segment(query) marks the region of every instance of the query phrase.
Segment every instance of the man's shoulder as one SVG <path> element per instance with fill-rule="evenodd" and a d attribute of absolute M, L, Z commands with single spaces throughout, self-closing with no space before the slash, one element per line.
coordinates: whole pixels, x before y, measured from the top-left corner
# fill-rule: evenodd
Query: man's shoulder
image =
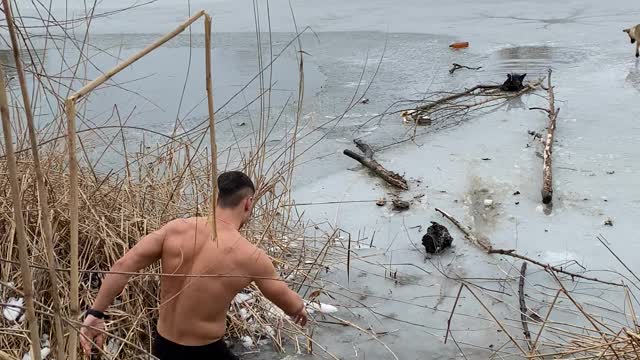
<path fill-rule="evenodd" d="M 240 235 L 241 251 L 242 258 L 247 260 L 249 266 L 260 266 L 260 263 L 264 261 L 267 257 L 266 252 L 262 249 L 249 241 L 248 241 L 244 236 Z"/>
<path fill-rule="evenodd" d="M 191 217 L 187 217 L 183 218 L 177 218 L 166 223 L 163 227 L 166 231 L 178 232 L 187 231 L 192 229 L 197 226 L 199 222 L 199 218 Z"/>

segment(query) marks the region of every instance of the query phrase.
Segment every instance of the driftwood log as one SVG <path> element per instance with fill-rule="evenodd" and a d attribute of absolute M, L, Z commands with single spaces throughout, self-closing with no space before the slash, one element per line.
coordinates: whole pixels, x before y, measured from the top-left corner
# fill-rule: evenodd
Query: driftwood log
<path fill-rule="evenodd" d="M 408 185 L 406 179 L 400 175 L 386 169 L 373 158 L 374 152 L 371 146 L 357 139 L 353 141 L 363 154 L 363 156 L 346 148 L 343 152 L 345 155 L 357 161 L 370 170 L 376 175 L 384 180 L 389 184 L 399 189 L 408 190 Z"/>
<path fill-rule="evenodd" d="M 555 107 L 555 103 L 553 87 L 551 83 L 551 70 L 549 70 L 548 77 L 548 88 L 547 88 L 549 100 L 549 109 L 535 108 L 531 108 L 545 111 L 548 116 L 548 121 L 547 134 L 544 141 L 543 164 L 543 183 L 541 191 L 542 201 L 545 204 L 551 204 L 553 197 L 552 164 L 552 149 L 556 127 L 556 120 L 560 109 Z"/>

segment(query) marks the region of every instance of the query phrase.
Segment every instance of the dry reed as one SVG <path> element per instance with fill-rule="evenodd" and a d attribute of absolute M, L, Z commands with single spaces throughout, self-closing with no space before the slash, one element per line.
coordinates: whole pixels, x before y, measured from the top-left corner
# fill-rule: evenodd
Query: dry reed
<path fill-rule="evenodd" d="M 25 297 L 32 340 L 25 335 L 23 319 L 1 320 L 4 327 L 0 342 L 3 357 L 21 358 L 34 343 L 33 358 L 39 358 L 41 334 L 44 349 L 51 339 L 53 347 L 62 351 L 67 341 L 65 357 L 73 359 L 80 355 L 77 340 L 81 310 L 91 305 L 103 278 L 113 263 L 142 237 L 171 219 L 190 216 L 206 216 L 215 200 L 217 151 L 215 142 L 210 45 L 206 47 L 208 113 L 210 132 L 210 153 L 200 148 L 206 134 L 195 134 L 188 130 L 179 138 L 167 137 L 152 146 L 143 143 L 133 152 L 122 125 L 111 128 L 119 132 L 99 151 L 121 153 L 124 160 L 123 171 L 106 167 L 88 157 L 92 142 L 105 134 L 106 129 L 93 128 L 81 133 L 76 128 L 76 119 L 85 119 L 81 109 L 92 91 L 130 64 L 161 45 L 204 15 L 207 41 L 210 40 L 211 19 L 201 10 L 175 30 L 66 98 L 52 87 L 46 74 L 34 78 L 34 83 L 56 95 L 58 109 L 65 109 L 64 113 L 55 114 L 52 125 L 29 134 L 29 148 L 23 146 L 28 133 L 21 131 L 13 136 L 5 130 L 5 145 L 18 144 L 17 158 L 13 163 L 9 150 L 0 159 L 0 308 L 23 312 L 23 306 L 8 307 L 4 300 L 14 297 Z M 301 291 L 308 291 L 332 257 L 333 234 L 326 234 L 321 246 L 315 247 L 306 239 L 309 225 L 293 212 L 289 201 L 291 181 L 295 164 L 295 138 L 267 148 L 266 134 L 271 132 L 266 122 L 259 131 L 262 141 L 242 156 L 246 161 L 234 166 L 252 175 L 258 184 L 253 222 L 244 230 L 247 238 L 261 247 L 271 256 L 282 277 Z M 133 276 L 129 285 L 110 308 L 106 346 L 102 351 L 107 358 L 147 358 L 157 317 L 159 268 L 157 264 Z M 309 345 L 315 342 L 262 296 L 255 287 L 250 287 L 232 303 L 227 322 L 229 337 L 256 344 L 271 343 L 279 350 L 283 350 L 288 338 L 295 345 L 302 336 Z M 25 67 L 33 73 L 38 64 L 33 59 L 32 48 L 25 50 L 31 60 Z M 15 214 L 24 216 L 24 236 L 20 236 L 20 226 L 13 220 Z M 21 130 L 21 116 L 14 116 L 12 125 Z M 16 201 L 10 201 L 8 189 L 11 181 Z M 64 331 L 55 323 L 57 319 L 65 322 Z M 55 302 L 56 297 L 66 300 L 59 307 Z M 56 140 L 66 138 L 66 149 Z M 57 126 L 66 117 L 68 127 Z M 3 108 L 8 115 L 9 108 L 6 102 Z M 50 220 L 51 236 L 46 233 Z M 113 141 L 121 136 L 122 144 Z M 84 61 L 81 53 L 78 65 Z"/>

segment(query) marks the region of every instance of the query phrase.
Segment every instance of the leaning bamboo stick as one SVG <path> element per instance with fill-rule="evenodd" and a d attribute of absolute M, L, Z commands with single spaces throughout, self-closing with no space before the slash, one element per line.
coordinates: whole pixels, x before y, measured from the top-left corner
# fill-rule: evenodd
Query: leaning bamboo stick
<path fill-rule="evenodd" d="M 69 97 L 65 104 L 65 108 L 67 119 L 67 139 L 69 155 L 69 172 L 70 176 L 69 183 L 70 231 L 70 266 L 71 270 L 70 279 L 70 317 L 77 320 L 79 313 L 79 293 L 78 289 L 79 285 L 78 264 L 78 232 L 79 228 L 78 193 L 78 164 L 76 154 L 76 118 L 75 100 Z M 76 331 L 70 331 L 68 340 L 67 349 L 68 359 L 75 360 L 77 356 L 78 335 Z"/>
<path fill-rule="evenodd" d="M 215 126 L 212 81 L 211 66 L 211 15 L 205 14 L 204 22 L 205 28 L 205 49 L 206 71 L 206 87 L 208 102 L 209 125 L 210 129 L 211 165 L 211 200 L 210 219 L 212 230 L 212 239 L 217 240 L 216 217 L 215 213 L 217 201 L 217 147 L 215 137 Z"/>
<path fill-rule="evenodd" d="M 199 18 L 205 14 L 204 10 L 200 10 L 193 15 L 171 32 L 165 35 L 135 54 L 94 80 L 84 86 L 72 95 L 69 97 L 78 100 L 105 82 L 125 68 L 132 64 L 141 58 L 154 50 L 181 33 Z"/>
<path fill-rule="evenodd" d="M 605 343 L 610 342 L 606 335 L 598 326 L 599 324 L 606 328 L 610 333 L 613 332 L 609 327 L 594 318 L 584 310 L 583 306 L 574 299 L 570 294 L 557 276 L 554 272 L 549 272 L 554 278 L 561 288 L 564 294 L 574 305 L 584 316 L 591 324 L 596 331 L 600 334 Z M 619 358 L 617 354 L 615 349 L 611 345 L 607 345 L 618 359 Z"/>
<path fill-rule="evenodd" d="M 28 263 L 29 259 L 24 221 L 22 212 L 21 195 L 17 172 L 16 159 L 13 147 L 13 140 L 10 121 L 10 116 L 7 97 L 4 71 L 0 68 L 0 115 L 2 124 L 5 146 L 5 152 L 7 163 L 13 205 L 16 236 L 18 244 L 21 271 L 21 275 L 23 280 L 24 296 L 26 304 L 26 315 L 30 333 L 32 353 L 31 358 L 35 360 L 41 360 L 40 338 L 39 329 L 35 314 L 33 285 L 31 271 Z"/>
<path fill-rule="evenodd" d="M 57 262 L 54 250 L 53 239 L 53 233 L 50 218 L 50 211 L 43 173 L 41 166 L 32 111 L 30 98 L 27 85 L 18 42 L 10 4 L 8 0 L 2 0 L 5 15 L 11 42 L 16 70 L 18 75 L 27 123 L 30 143 L 37 183 L 37 188 L 43 233 L 48 265 L 48 271 L 50 282 L 50 290 L 53 302 L 53 311 L 55 315 L 54 322 L 55 336 L 56 340 L 55 349 L 58 359 L 64 359 L 64 332 L 60 318 L 61 310 L 60 298 L 58 292 L 58 282 L 55 270 L 57 267 Z"/>
<path fill-rule="evenodd" d="M 534 342 L 533 343 L 532 348 L 530 352 L 530 355 L 535 355 L 536 353 L 538 342 L 543 331 L 549 320 L 550 315 L 554 308 L 557 300 L 560 294 L 561 294 L 561 290 L 558 290 L 550 306 L 537 334 Z"/>
<path fill-rule="evenodd" d="M 3 351 L 0 351 L 0 360 L 16 360 L 16 359 L 12 357 Z"/>

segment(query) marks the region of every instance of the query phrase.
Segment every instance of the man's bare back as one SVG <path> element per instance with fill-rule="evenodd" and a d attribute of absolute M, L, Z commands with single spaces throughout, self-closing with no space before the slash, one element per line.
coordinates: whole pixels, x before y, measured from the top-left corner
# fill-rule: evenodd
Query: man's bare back
<path fill-rule="evenodd" d="M 202 217 L 173 220 L 142 239 L 112 266 L 110 273 L 106 276 L 91 309 L 87 313 L 81 332 L 81 343 L 86 353 L 90 353 L 94 341 L 100 348 L 104 340 L 104 312 L 125 287 L 132 274 L 160 260 L 162 269 L 159 314 L 153 353 L 159 359 L 182 359 L 186 356 L 191 359 L 207 358 L 234 359 L 222 340 L 225 333 L 227 311 L 234 296 L 254 281 L 264 296 L 281 309 L 297 323 L 304 326 L 307 320 L 304 301 L 280 279 L 270 259 L 263 251 L 244 239 L 239 230 L 250 218 L 253 206 L 254 185 L 245 174 L 238 172 L 227 172 L 218 177 L 219 193 L 216 215 L 217 236 L 213 238 L 210 220 Z"/>
<path fill-rule="evenodd" d="M 218 340 L 224 336 L 227 310 L 236 294 L 245 288 L 257 277 L 270 277 L 274 274 L 264 273 L 264 264 L 259 266 L 267 255 L 243 238 L 238 231 L 222 221 L 217 221 L 217 241 L 211 241 L 211 226 L 206 218 L 177 219 L 167 225 L 161 261 L 163 273 L 168 274 L 212 275 L 208 277 L 187 277 L 165 276 L 161 277 L 160 314 L 158 324 L 158 332 L 166 338 L 183 345 L 204 345 Z"/>

